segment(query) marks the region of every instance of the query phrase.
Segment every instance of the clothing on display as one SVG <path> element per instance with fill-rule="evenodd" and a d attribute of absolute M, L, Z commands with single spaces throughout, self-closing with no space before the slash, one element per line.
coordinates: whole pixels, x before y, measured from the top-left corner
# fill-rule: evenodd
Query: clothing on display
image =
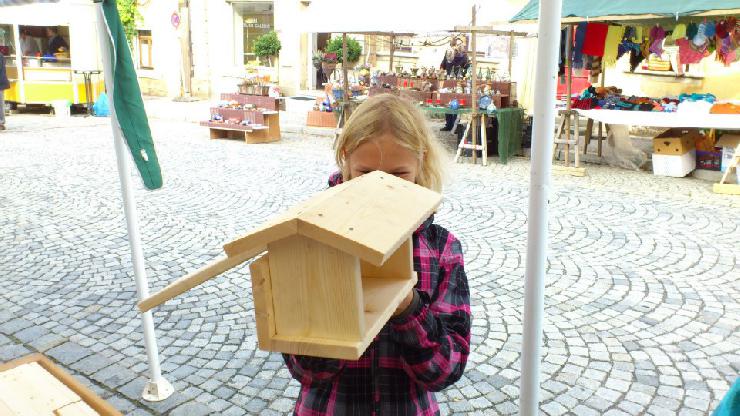
<path fill-rule="evenodd" d="M 604 23 L 588 23 L 587 25 L 584 43 L 582 50 L 584 54 L 595 56 L 603 57 L 606 38 L 608 31 L 609 25 Z"/>

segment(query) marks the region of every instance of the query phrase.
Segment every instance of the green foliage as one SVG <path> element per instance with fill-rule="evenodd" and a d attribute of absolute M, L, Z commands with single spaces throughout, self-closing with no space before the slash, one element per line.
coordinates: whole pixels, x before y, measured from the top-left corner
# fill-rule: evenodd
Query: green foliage
<path fill-rule="evenodd" d="M 281 43 L 275 31 L 271 31 L 256 39 L 253 44 L 253 50 L 256 56 L 263 58 L 268 58 L 275 56 L 277 56 L 281 48 Z"/>
<path fill-rule="evenodd" d="M 358 61 L 362 53 L 362 48 L 358 41 L 347 36 L 347 52 L 348 62 L 353 63 Z M 343 62 L 342 47 L 342 37 L 334 37 L 328 44 L 326 48 L 326 52 L 336 54 L 339 62 Z"/>
<path fill-rule="evenodd" d="M 117 0 L 116 3 L 123 29 L 130 47 L 133 47 L 133 39 L 137 32 L 137 26 L 144 20 L 137 7 L 137 0 Z"/>

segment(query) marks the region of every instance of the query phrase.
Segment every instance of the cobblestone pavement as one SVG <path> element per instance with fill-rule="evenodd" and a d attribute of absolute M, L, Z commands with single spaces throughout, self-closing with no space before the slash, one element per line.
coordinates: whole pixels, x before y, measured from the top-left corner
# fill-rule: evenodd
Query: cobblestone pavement
<path fill-rule="evenodd" d="M 147 370 L 127 242 L 108 119 L 74 118 L 64 126 L 53 117 L 12 116 L 0 142 L 0 362 L 41 350 L 128 415 L 288 414 L 299 390 L 278 355 L 257 351 L 248 267 L 238 268 L 158 308 L 154 313 L 163 371 L 177 392 L 164 402 L 146 403 L 140 397 Z M 546 295 L 545 340 L 541 410 L 548 415 L 705 415 L 713 408 L 740 371 L 740 245 L 740 199 L 711 194 L 710 184 L 696 180 L 655 177 L 645 173 L 589 165 L 587 178 L 555 177 L 551 205 L 551 245 Z M 157 289 L 223 253 L 220 245 L 323 187 L 333 167 L 329 139 L 287 137 L 277 145 L 247 145 L 239 141 L 208 141 L 206 131 L 192 123 L 152 122 L 165 180 L 163 190 L 146 192 L 135 180 L 142 235 L 151 288 Z M 517 412 L 529 161 L 515 160 L 507 166 L 455 165 L 438 219 L 463 241 L 473 304 L 473 349 L 466 373 L 456 385 L 438 394 L 444 414 L 512 414 Z"/>

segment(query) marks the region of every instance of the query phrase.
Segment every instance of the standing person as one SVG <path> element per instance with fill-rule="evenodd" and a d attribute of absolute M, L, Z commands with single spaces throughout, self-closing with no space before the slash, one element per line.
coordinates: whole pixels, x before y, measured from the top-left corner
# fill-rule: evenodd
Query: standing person
<path fill-rule="evenodd" d="M 282 354 L 292 376 L 301 383 L 301 388 L 294 411 L 296 416 L 314 416 L 329 415 L 356 416 L 377 415 L 430 416 L 440 414 L 434 393 L 452 385 L 463 375 L 470 349 L 471 316 L 468 284 L 465 272 L 461 244 L 447 229 L 433 223 L 433 214 L 412 234 L 414 269 L 418 274 L 417 284 L 407 295 L 377 336 L 358 360 L 344 360 Z M 444 152 L 427 128 L 424 117 L 411 102 L 390 94 L 382 94 L 368 99 L 355 110 L 347 122 L 337 143 L 335 157 L 340 171 L 330 176 L 329 185 L 333 186 L 375 170 L 380 170 L 436 191 L 441 191 Z"/>
<path fill-rule="evenodd" d="M 10 88 L 10 84 L 7 77 L 5 61 L 5 57 L 0 51 L 0 130 L 5 130 L 5 112 L 4 91 Z"/>
<path fill-rule="evenodd" d="M 61 35 L 59 35 L 57 27 L 46 27 L 46 34 L 49 39 L 48 48 L 46 53 L 53 56 L 55 53 L 60 52 L 60 48 L 65 51 L 69 51 L 69 46 L 68 44 Z"/>
<path fill-rule="evenodd" d="M 27 57 L 35 57 L 37 53 L 41 53 L 37 42 L 34 37 L 30 36 L 30 31 L 25 28 L 20 31 L 20 40 L 22 56 Z"/>
<path fill-rule="evenodd" d="M 459 39 L 453 37 L 450 42 L 450 46 L 446 51 L 445 55 L 439 68 L 445 70 L 448 76 L 450 75 L 459 68 L 466 70 L 469 66 L 469 60 L 466 53 L 464 43 Z M 440 131 L 450 131 L 454 125 L 457 115 L 453 114 L 445 114 L 446 124 Z"/>

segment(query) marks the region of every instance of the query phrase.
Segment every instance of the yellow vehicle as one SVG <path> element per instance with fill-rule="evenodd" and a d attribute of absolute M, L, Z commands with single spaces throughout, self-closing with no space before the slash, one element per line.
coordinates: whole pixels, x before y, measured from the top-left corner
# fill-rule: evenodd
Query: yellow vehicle
<path fill-rule="evenodd" d="M 5 100 L 12 105 L 25 105 L 34 104 L 51 105 L 54 101 L 65 100 L 72 104 L 85 104 L 96 99 L 104 89 L 99 52 L 95 10 L 91 1 L 63 0 L 59 3 L 31 4 L 4 7 L 0 16 L 0 50 L 6 57 L 7 74 L 11 85 L 5 92 Z"/>

